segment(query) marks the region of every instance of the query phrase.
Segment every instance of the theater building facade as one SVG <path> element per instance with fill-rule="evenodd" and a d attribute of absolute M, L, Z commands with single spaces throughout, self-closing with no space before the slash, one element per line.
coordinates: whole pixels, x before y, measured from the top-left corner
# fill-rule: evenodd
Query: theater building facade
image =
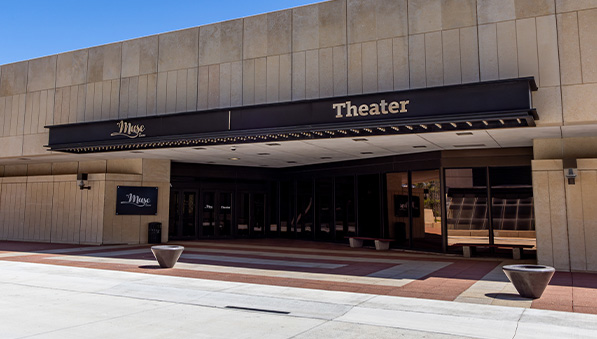
<path fill-rule="evenodd" d="M 597 25 L 597 3 L 590 1 L 552 0 L 336 0 L 75 51 L 0 66 L 0 240 L 90 244 L 147 244 L 150 223 L 161 223 L 161 241 L 263 237 L 346 243 L 348 236 L 391 239 L 393 248 L 439 252 L 461 252 L 460 244 L 527 245 L 536 250 L 537 261 L 564 271 L 597 271 Z"/>

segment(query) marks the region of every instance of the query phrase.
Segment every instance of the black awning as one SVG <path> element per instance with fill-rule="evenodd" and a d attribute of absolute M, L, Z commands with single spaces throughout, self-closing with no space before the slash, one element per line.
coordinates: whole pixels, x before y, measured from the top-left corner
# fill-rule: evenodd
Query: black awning
<path fill-rule="evenodd" d="M 534 121 L 538 118 L 531 100 L 531 91 L 538 89 L 533 78 L 513 79 L 411 90 L 329 98 L 315 100 L 250 106 L 175 114 L 73 124 L 48 126 L 50 131 L 48 148 L 52 151 L 83 153 L 170 147 L 182 147 L 212 145 L 361 136 L 421 133 L 464 130 L 522 127 L 534 126 Z"/>

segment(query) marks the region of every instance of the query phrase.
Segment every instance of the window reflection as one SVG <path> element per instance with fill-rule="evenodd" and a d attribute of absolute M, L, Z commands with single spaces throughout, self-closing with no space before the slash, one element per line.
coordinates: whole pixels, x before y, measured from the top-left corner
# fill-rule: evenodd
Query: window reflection
<path fill-rule="evenodd" d="M 412 171 L 412 191 L 411 189 L 413 224 L 413 248 L 437 251 L 442 250 L 441 208 L 441 191 L 439 170 L 432 170 L 428 171 Z"/>
<path fill-rule="evenodd" d="M 334 221 L 333 210 L 333 182 L 332 178 L 316 179 L 316 203 L 317 207 L 316 209 L 317 213 L 316 238 L 319 240 L 330 240 L 331 238 L 332 226 Z"/>
<path fill-rule="evenodd" d="M 445 174 L 447 199 L 446 203 L 448 238 L 448 246 L 460 243 L 470 243 L 489 244 L 493 236 L 493 244 L 512 245 L 523 245 L 536 246 L 531 169 L 528 165 L 521 167 L 505 167 L 481 168 L 446 169 Z M 489 206 L 491 206 L 491 223 L 490 219 Z M 489 181 L 490 187 L 486 187 Z"/>
<path fill-rule="evenodd" d="M 354 187 L 354 176 L 347 176 L 345 177 L 337 177 L 335 180 L 335 213 L 336 217 L 335 224 L 335 237 L 337 241 L 343 241 L 345 236 L 354 235 L 356 234 L 355 210 Z"/>
<path fill-rule="evenodd" d="M 408 247 L 436 251 L 442 251 L 441 203 L 441 191 L 439 170 L 432 170 L 428 171 L 411 171 L 410 191 L 409 184 L 408 172 L 388 173 L 386 177 L 387 188 L 388 222 L 390 238 L 395 240 L 395 246 L 402 247 Z"/>
<path fill-rule="evenodd" d="M 463 243 L 489 243 L 489 224 L 487 218 L 487 200 L 486 173 L 485 168 L 467 168 L 465 169 L 447 169 L 445 172 L 446 190 L 447 196 L 446 203 L 448 238 L 448 245 Z"/>
<path fill-rule="evenodd" d="M 314 208 L 313 189 L 313 182 L 310 180 L 297 181 L 297 209 L 295 219 L 296 231 L 298 237 L 309 239 L 313 239 L 313 212 Z"/>
<path fill-rule="evenodd" d="M 408 204 L 409 199 L 408 192 L 408 172 L 401 172 L 399 173 L 388 173 L 386 176 L 388 211 L 388 215 L 389 237 L 395 240 L 395 246 L 402 247 L 408 247 L 410 243 L 409 211 Z"/>

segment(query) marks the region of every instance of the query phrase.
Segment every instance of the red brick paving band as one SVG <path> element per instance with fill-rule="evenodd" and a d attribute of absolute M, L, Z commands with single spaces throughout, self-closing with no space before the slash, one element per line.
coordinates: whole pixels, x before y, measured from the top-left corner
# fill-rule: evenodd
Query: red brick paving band
<path fill-rule="evenodd" d="M 283 239 L 263 239 L 245 240 L 184 242 L 186 253 L 193 254 L 181 257 L 180 263 L 197 264 L 197 268 L 189 269 L 181 266 L 170 269 L 158 269 L 158 265 L 139 265 L 137 260 L 154 261 L 149 245 L 133 246 L 90 246 L 0 241 L 0 260 L 49 264 L 98 269 L 122 271 L 257 284 L 409 297 L 452 301 L 501 264 L 499 259 L 465 259 L 440 255 L 416 254 L 396 251 L 380 252 L 367 248 L 359 249 L 349 248 L 343 244 L 318 243 Z M 597 273 L 579 273 L 557 272 L 541 298 L 533 301 L 531 308 L 597 314 Z M 403 265 L 405 262 L 418 263 L 423 267 L 430 262 L 441 263 L 441 267 L 402 285 L 380 284 L 378 280 L 367 283 L 367 277 L 380 277 L 377 273 Z M 262 273 L 278 271 L 309 274 L 299 278 Z M 334 277 L 361 277 L 364 279 L 342 281 L 331 279 L 318 279 L 318 274 Z M 223 271 L 202 269 L 202 264 L 217 267 L 246 269 Z M 106 257 L 120 259 L 118 263 L 92 259 Z M 85 257 L 85 260 L 69 260 L 73 257 Z M 385 279 L 403 279 L 400 275 Z"/>

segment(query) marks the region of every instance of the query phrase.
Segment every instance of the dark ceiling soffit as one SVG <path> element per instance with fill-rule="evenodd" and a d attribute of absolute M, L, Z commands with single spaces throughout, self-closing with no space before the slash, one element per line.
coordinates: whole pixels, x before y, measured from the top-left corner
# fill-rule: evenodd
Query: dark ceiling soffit
<path fill-rule="evenodd" d="M 126 123 L 147 128 L 143 137 L 120 136 L 110 137 L 117 129 L 118 120 L 50 126 L 49 150 L 80 153 L 114 151 L 171 147 L 182 147 L 239 143 L 246 143 L 379 135 L 405 134 L 450 131 L 534 126 L 534 121 L 538 116 L 532 107 L 530 91 L 537 89 L 533 78 L 521 78 L 504 80 L 393 92 L 368 94 L 345 97 L 325 98 L 316 100 L 251 106 L 195 112 L 126 119 Z M 351 106 L 380 102 L 381 100 L 392 101 L 410 100 L 407 113 L 389 114 L 376 117 L 360 116 L 337 119 L 336 115 L 339 111 L 331 108 L 333 104 L 351 101 Z"/>

